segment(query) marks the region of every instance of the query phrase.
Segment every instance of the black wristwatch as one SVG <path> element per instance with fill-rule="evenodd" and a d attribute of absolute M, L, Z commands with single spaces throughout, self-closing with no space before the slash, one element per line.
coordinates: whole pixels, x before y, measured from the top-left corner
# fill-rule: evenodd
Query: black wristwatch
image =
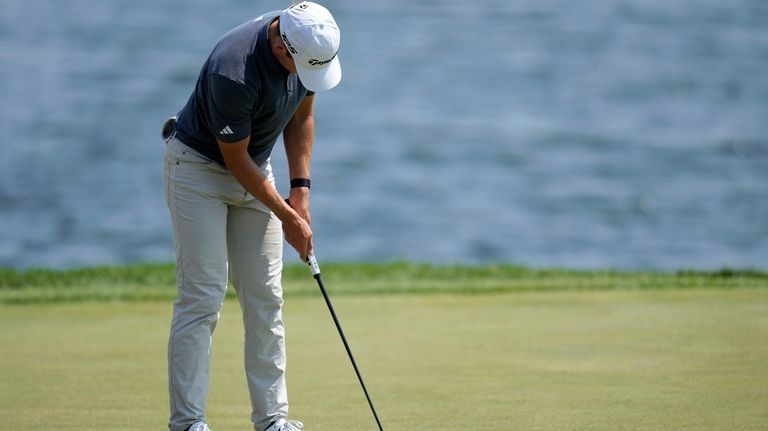
<path fill-rule="evenodd" d="M 309 189 L 311 184 L 311 183 L 310 179 L 304 178 L 296 178 L 290 180 L 290 187 L 293 188 L 305 187 Z"/>

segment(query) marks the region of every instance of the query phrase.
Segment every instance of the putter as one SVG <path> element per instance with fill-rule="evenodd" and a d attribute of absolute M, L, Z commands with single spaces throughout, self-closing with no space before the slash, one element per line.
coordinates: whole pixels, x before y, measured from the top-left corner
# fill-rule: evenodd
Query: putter
<path fill-rule="evenodd" d="M 316 259 L 313 255 L 309 255 L 307 263 L 309 264 L 313 276 L 316 280 L 327 305 L 351 362 L 358 379 L 361 385 L 378 427 L 379 431 L 383 431 L 383 429 L 380 421 L 355 360 L 334 309 L 329 296 L 324 286 L 321 276 L 319 266 Z"/>

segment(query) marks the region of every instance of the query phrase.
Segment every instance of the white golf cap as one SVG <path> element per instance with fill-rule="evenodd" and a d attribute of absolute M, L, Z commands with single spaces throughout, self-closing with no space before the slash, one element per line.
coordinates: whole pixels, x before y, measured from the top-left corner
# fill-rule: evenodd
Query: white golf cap
<path fill-rule="evenodd" d="M 324 7 L 316 3 L 305 1 L 292 6 L 281 13 L 279 25 L 282 39 L 293 58 L 297 69 L 298 76 L 305 88 L 312 91 L 321 91 L 328 90 L 336 86 L 341 81 L 341 66 L 337 55 L 340 42 L 340 31 L 330 12 Z"/>

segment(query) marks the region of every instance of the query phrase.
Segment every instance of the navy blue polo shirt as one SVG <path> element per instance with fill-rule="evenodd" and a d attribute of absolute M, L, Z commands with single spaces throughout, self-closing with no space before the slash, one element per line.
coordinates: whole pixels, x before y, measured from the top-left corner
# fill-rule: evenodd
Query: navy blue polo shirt
<path fill-rule="evenodd" d="M 186 104 L 177 115 L 176 130 L 178 138 L 188 146 L 222 165 L 224 161 L 218 145 L 217 139 L 225 143 L 233 143 L 250 136 L 248 151 L 255 163 L 260 166 L 267 160 L 278 138 L 299 105 L 306 96 L 313 94 L 302 85 L 296 74 L 291 74 L 282 67 L 271 51 L 267 35 L 269 26 L 281 11 L 275 11 L 245 23 L 228 32 L 217 44 L 201 69 L 195 88 Z"/>

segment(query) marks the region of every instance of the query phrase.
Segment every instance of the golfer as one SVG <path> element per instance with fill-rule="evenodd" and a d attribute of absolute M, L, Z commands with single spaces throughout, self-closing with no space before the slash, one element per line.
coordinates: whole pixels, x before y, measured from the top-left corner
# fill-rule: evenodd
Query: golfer
<path fill-rule="evenodd" d="M 240 25 L 223 36 L 205 62 L 189 100 L 175 118 L 168 119 L 162 130 L 167 146 L 164 170 L 167 200 L 174 232 L 178 297 L 174 304 L 168 349 L 170 431 L 209 431 L 205 414 L 207 401 L 212 336 L 224 301 L 228 277 L 236 290 L 242 311 L 245 334 L 244 361 L 252 408 L 252 421 L 256 431 L 293 431 L 302 428 L 301 422 L 288 420 L 288 402 L 285 375 L 286 365 L 281 286 L 283 236 L 304 261 L 312 250 L 309 203 L 311 154 L 313 142 L 313 92 L 331 89 L 341 81 L 341 69 L 337 55 L 341 33 L 328 9 L 315 3 L 305 1 L 282 11 L 271 12 Z M 287 156 L 291 186 L 288 205 L 275 188 L 269 156 L 281 132 Z"/>

